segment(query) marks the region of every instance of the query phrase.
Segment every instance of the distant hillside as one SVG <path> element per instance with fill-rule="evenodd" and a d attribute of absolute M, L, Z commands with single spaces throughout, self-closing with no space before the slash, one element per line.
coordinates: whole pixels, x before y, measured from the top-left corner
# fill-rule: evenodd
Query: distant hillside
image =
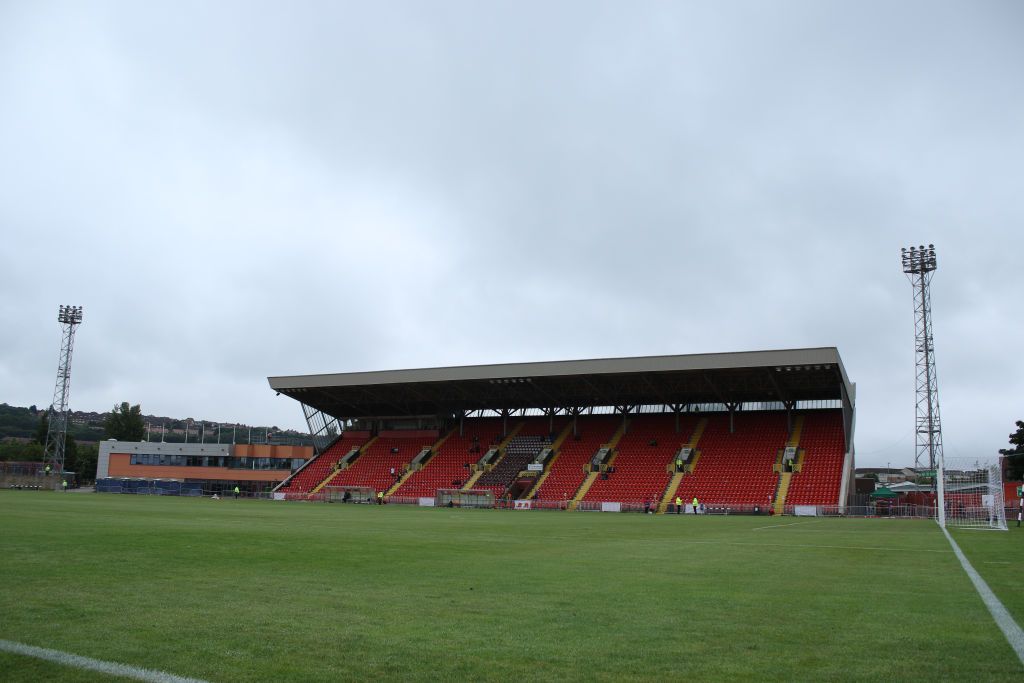
<path fill-rule="evenodd" d="M 149 415 L 144 415 L 143 419 L 149 429 L 149 441 L 184 442 L 187 425 L 189 442 L 202 440 L 209 443 L 218 443 L 218 423 L 212 421 Z M 220 443 L 232 443 L 232 429 L 234 429 L 234 443 L 258 443 L 312 445 L 308 434 L 292 430 L 282 430 L 275 426 L 260 426 L 241 424 L 219 423 Z M 0 403 L 0 441 L 11 439 L 21 440 L 34 438 L 39 427 L 43 411 L 36 406 L 21 407 Z M 93 442 L 106 438 L 102 424 L 109 413 L 71 411 L 68 432 L 76 441 Z"/>

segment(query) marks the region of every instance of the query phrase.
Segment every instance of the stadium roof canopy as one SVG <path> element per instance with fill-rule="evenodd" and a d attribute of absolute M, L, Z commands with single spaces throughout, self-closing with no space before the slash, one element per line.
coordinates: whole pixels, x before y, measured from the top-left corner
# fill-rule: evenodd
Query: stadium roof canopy
<path fill-rule="evenodd" d="M 724 404 L 840 400 L 847 409 L 852 408 L 854 393 L 836 347 L 785 350 L 521 363 L 296 376 L 268 377 L 271 388 L 323 413 L 341 419 L 459 414 L 480 410 L 507 410 L 649 405 Z"/>

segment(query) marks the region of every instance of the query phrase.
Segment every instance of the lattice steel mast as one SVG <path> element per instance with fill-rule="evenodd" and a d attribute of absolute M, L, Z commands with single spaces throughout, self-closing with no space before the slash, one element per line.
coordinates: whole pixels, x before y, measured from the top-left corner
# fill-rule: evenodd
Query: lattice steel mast
<path fill-rule="evenodd" d="M 62 341 L 60 359 L 52 404 L 49 412 L 48 427 L 44 452 L 44 462 L 55 474 L 61 474 L 64 469 L 65 444 L 68 418 L 68 406 L 72 352 L 76 326 L 82 322 L 82 307 L 60 305 L 58 319 L 62 326 Z"/>
<path fill-rule="evenodd" d="M 932 276 L 937 267 L 937 261 L 934 245 L 901 248 L 903 270 L 912 284 L 914 293 L 916 348 L 916 435 L 915 468 L 919 467 L 923 458 L 927 457 L 929 469 L 934 470 L 942 458 L 942 439 L 936 371 L 935 366 L 930 297 L 930 284 Z"/>

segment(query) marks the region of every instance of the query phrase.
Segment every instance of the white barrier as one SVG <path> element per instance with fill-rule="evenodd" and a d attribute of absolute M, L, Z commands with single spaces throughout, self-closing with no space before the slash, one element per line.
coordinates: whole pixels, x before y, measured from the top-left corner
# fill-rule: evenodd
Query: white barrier
<path fill-rule="evenodd" d="M 420 497 L 418 500 L 418 506 L 431 507 L 435 506 L 435 498 L 431 497 Z"/>

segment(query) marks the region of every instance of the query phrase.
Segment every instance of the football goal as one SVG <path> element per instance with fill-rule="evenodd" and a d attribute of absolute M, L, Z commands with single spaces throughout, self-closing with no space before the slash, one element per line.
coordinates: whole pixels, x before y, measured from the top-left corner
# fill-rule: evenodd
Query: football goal
<path fill-rule="evenodd" d="M 1005 515 L 1002 477 L 998 463 L 981 461 L 974 458 L 940 458 L 936 480 L 938 499 L 938 521 L 941 526 L 946 527 L 998 530 L 1007 530 Z"/>

